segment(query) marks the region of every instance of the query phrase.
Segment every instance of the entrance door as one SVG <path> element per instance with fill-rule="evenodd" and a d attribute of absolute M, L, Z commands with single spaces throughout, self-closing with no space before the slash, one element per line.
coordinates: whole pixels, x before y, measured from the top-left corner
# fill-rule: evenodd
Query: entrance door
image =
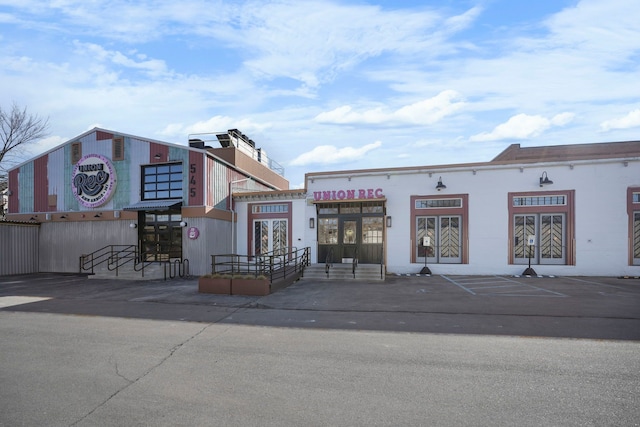
<path fill-rule="evenodd" d="M 163 261 L 182 258 L 182 227 L 179 225 L 182 219 L 180 211 L 171 211 L 167 212 L 140 212 L 139 222 L 143 224 L 141 228 L 141 249 L 144 261 Z"/>
<path fill-rule="evenodd" d="M 288 238 L 287 229 L 288 225 L 286 219 L 266 219 L 262 220 L 254 220 L 254 255 L 269 254 L 276 256 L 284 256 L 287 252 Z"/>
<path fill-rule="evenodd" d="M 417 259 L 423 261 L 426 255 L 429 263 L 462 263 L 462 241 L 461 216 L 453 215 L 442 215 L 440 216 L 417 217 L 416 231 L 417 253 Z"/>
<path fill-rule="evenodd" d="M 384 217 L 384 203 L 380 201 L 372 201 L 370 202 L 358 202 L 323 204 L 318 204 L 318 262 L 322 263 L 326 261 L 339 263 L 343 260 L 351 260 L 357 257 L 360 264 L 380 264 L 383 258 L 384 231 L 383 227 Z"/>
<path fill-rule="evenodd" d="M 360 225 L 361 221 L 360 218 L 354 219 L 350 219 L 340 218 L 339 225 L 339 238 L 341 242 L 341 254 L 339 259 L 344 259 L 349 261 L 360 256 L 359 250 L 360 242 L 359 230 L 361 229 Z"/>
<path fill-rule="evenodd" d="M 516 264 L 524 264 L 529 262 L 529 256 L 532 264 L 563 264 L 566 260 L 566 256 L 564 236 L 564 214 L 532 214 L 528 215 L 514 215 L 514 260 Z M 528 245 L 528 240 L 529 236 L 535 236 L 534 245 Z"/>

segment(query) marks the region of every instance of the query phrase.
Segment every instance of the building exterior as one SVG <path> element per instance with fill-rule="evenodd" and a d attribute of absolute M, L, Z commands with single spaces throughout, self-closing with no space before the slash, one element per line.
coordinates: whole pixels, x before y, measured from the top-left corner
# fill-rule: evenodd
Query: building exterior
<path fill-rule="evenodd" d="M 640 275 L 640 141 L 526 148 L 513 144 L 490 162 L 480 163 L 310 173 L 306 174 L 306 191 L 292 196 L 286 192 L 246 193 L 234 196 L 239 215 L 238 230 L 240 252 L 257 253 L 264 226 L 289 225 L 288 244 L 311 247 L 311 262 L 351 262 L 357 256 L 359 263 L 382 263 L 388 272 L 401 274 L 418 273 L 426 266 L 435 274 L 522 274 L 529 264 L 537 275 Z"/>
<path fill-rule="evenodd" d="M 77 272 L 79 257 L 107 245 L 135 245 L 148 261 L 188 259 L 192 275 L 210 271 L 211 255 L 233 253 L 242 255 L 285 254 L 293 248 L 310 248 L 312 263 L 342 263 L 381 264 L 388 273 L 405 274 L 420 273 L 426 266 L 434 274 L 522 274 L 530 265 L 537 275 L 561 275 L 640 276 L 640 141 L 524 148 L 513 144 L 490 162 L 307 173 L 304 189 L 290 189 L 281 168 L 241 132 L 233 129 L 222 133 L 190 136 L 189 146 L 171 144 L 102 129 L 93 129 L 9 171 L 7 220 L 39 224 L 38 269 L 44 272 Z"/>
<path fill-rule="evenodd" d="M 253 141 L 235 129 L 220 134 L 192 135 L 189 146 L 176 145 L 102 129 L 95 128 L 9 171 L 7 220 L 39 223 L 39 270 L 43 272 L 78 272 L 80 255 L 91 253 L 107 245 L 136 245 L 147 262 L 188 258 L 191 274 L 204 274 L 210 270 L 210 254 L 234 252 L 233 206 L 229 194 L 234 191 L 287 190 L 289 185 L 282 172 Z"/>

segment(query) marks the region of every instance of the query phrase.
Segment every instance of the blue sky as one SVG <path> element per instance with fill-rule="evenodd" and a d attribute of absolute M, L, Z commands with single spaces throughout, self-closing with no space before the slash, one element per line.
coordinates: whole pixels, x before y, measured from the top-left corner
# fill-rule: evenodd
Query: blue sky
<path fill-rule="evenodd" d="M 302 187 L 305 172 L 489 161 L 512 143 L 531 146 L 638 140 L 640 131 L 640 8 L 635 0 L 541 0 L 530 2 L 507 0 L 375 1 L 273 1 L 145 0 L 79 1 L 0 0 L 0 101 L 5 109 L 13 102 L 49 119 L 51 135 L 31 148 L 29 156 L 44 152 L 96 126 L 184 145 L 189 134 L 238 128 L 284 167 L 292 187 Z"/>

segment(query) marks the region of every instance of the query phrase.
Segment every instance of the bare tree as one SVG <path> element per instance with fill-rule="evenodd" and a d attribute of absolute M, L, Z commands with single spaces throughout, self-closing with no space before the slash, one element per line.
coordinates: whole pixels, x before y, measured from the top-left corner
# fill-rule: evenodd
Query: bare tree
<path fill-rule="evenodd" d="M 22 158 L 25 146 L 38 140 L 48 135 L 49 122 L 48 118 L 44 119 L 36 115 L 28 114 L 26 108 L 21 109 L 14 102 L 10 111 L 3 109 L 0 105 L 0 172 L 8 169 L 8 165 L 15 163 L 15 161 Z"/>

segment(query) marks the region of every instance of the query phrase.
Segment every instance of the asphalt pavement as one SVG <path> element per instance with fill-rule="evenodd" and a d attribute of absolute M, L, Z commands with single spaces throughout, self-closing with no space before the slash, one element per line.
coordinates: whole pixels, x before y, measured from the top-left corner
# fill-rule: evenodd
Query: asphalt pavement
<path fill-rule="evenodd" d="M 286 288 L 264 297 L 202 294 L 197 292 L 197 279 L 134 281 L 91 279 L 83 275 L 40 274 L 0 277 L 0 308 L 3 298 L 25 296 L 43 298 L 26 304 L 14 304 L 1 310 L 43 312 L 135 318 L 306 328 L 318 328 L 417 332 L 531 336 L 631 340 L 640 340 L 640 279 L 601 277 L 448 276 L 390 275 L 383 281 L 350 281 L 338 282 L 303 279 Z"/>
<path fill-rule="evenodd" d="M 79 275 L 41 274 L 0 278 L 0 426 L 328 426 L 452 426 L 640 426 L 640 291 L 637 279 L 597 278 L 538 278 L 495 276 L 390 276 L 383 282 L 330 282 L 302 280 L 266 297 L 223 296 L 198 293 L 196 279 L 154 282 L 93 280 Z"/>

